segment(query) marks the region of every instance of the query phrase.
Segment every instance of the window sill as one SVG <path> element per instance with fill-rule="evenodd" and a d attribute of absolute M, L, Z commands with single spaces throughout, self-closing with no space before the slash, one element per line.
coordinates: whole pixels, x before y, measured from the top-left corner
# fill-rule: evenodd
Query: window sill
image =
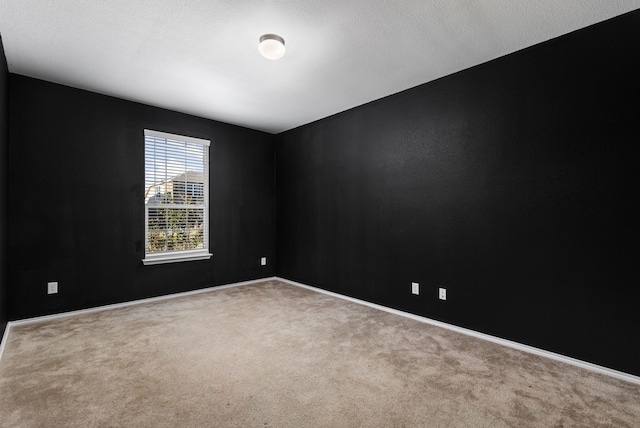
<path fill-rule="evenodd" d="M 142 261 L 144 265 L 150 265 L 180 262 L 200 260 L 206 260 L 211 258 L 212 254 L 207 251 L 181 251 L 183 252 L 165 253 L 147 255 Z"/>

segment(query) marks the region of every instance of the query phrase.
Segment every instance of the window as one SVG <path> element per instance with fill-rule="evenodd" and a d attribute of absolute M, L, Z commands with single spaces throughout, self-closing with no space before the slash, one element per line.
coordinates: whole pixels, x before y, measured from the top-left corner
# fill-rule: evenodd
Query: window
<path fill-rule="evenodd" d="M 144 265 L 182 261 L 207 259 L 211 257 L 208 247 L 208 161 L 210 141 L 149 130 L 145 130 L 145 190 L 144 194 L 145 214 L 145 257 L 143 261 Z"/>

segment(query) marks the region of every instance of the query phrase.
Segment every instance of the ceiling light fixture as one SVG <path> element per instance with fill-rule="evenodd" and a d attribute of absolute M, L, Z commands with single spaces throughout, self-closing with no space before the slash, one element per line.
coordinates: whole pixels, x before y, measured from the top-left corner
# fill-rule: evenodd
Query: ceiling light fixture
<path fill-rule="evenodd" d="M 285 53 L 285 43 L 283 38 L 277 35 L 273 34 L 266 34 L 260 37 L 259 51 L 264 57 L 269 59 L 274 60 L 281 58 Z"/>

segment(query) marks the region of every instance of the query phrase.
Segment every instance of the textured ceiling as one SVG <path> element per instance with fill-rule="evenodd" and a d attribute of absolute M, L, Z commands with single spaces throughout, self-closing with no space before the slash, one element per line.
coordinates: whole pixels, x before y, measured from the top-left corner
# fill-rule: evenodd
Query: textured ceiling
<path fill-rule="evenodd" d="M 0 28 L 10 72 L 274 133 L 281 132 L 504 55 L 640 7 L 639 0 L 217 0 L 0 0 Z M 263 33 L 277 33 L 286 40 L 287 53 L 282 59 L 273 62 L 258 55 L 258 39 Z"/>

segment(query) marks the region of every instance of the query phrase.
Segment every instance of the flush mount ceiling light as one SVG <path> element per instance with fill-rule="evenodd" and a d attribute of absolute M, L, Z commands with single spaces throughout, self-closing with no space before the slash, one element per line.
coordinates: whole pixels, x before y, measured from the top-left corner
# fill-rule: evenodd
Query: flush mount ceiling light
<path fill-rule="evenodd" d="M 281 58 L 285 53 L 285 43 L 283 38 L 277 35 L 273 34 L 266 34 L 260 37 L 259 51 L 264 57 L 269 59 L 274 60 Z"/>

